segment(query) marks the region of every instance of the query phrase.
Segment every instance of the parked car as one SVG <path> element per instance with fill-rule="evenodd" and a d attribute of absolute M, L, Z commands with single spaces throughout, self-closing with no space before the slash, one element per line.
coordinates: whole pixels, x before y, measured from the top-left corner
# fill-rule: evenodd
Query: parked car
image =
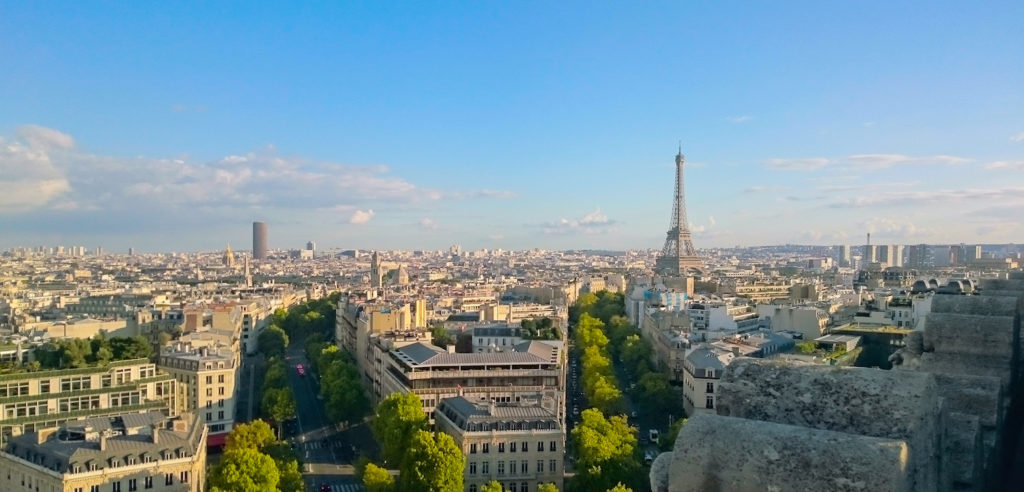
<path fill-rule="evenodd" d="M 304 368 L 301 364 L 297 364 L 299 365 L 296 365 L 296 369 L 299 376 L 304 377 L 305 377 L 306 373 Z"/>
<path fill-rule="evenodd" d="M 649 438 L 652 443 L 656 443 L 658 441 L 659 437 L 659 431 L 656 429 L 650 429 L 649 432 Z"/>

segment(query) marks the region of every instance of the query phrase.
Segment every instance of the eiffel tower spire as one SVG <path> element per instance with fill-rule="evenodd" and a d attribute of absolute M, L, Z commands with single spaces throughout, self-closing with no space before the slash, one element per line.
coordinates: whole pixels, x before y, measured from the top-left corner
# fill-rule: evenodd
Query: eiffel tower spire
<path fill-rule="evenodd" d="M 676 177 L 673 212 L 666 240 L 660 255 L 656 262 L 656 271 L 663 274 L 676 275 L 685 275 L 694 271 L 703 271 L 703 262 L 698 256 L 692 242 L 686 214 L 685 202 L 684 173 L 684 158 L 680 146 L 679 151 L 675 158 L 676 166 Z"/>

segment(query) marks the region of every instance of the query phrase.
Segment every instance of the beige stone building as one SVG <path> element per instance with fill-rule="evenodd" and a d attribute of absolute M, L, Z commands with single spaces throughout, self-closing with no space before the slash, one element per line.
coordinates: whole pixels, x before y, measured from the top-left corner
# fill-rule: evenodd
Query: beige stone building
<path fill-rule="evenodd" d="M 565 431 L 557 415 L 534 401 L 502 403 L 459 396 L 442 400 L 434 413 L 438 430 L 451 435 L 466 457 L 464 491 L 478 492 L 484 485 L 496 479 L 508 492 L 525 492 L 536 491 L 541 483 L 552 483 L 561 490 L 563 486 Z"/>
<path fill-rule="evenodd" d="M 58 425 L 69 420 L 137 411 L 160 410 L 175 416 L 183 408 L 184 400 L 181 390 L 172 376 L 158 373 L 155 365 L 144 358 L 111 362 L 104 366 L 21 373 L 0 374 L 0 444 L 7 441 L 10 437 Z"/>
<path fill-rule="evenodd" d="M 236 386 L 239 366 L 236 355 L 231 348 L 220 345 L 208 347 L 193 347 L 180 342 L 162 349 L 158 362 L 160 370 L 167 372 L 182 385 L 188 387 L 188 396 L 185 409 L 195 412 L 200 422 L 208 426 L 210 435 L 210 445 L 221 445 L 233 427 L 236 409 Z"/>
<path fill-rule="evenodd" d="M 47 428 L 12 438 L 0 453 L 0 491 L 62 492 L 203 492 L 206 484 L 206 429 L 195 416 L 188 414 L 173 418 L 158 412 L 145 412 L 93 418 L 69 422 L 58 428 Z"/>
<path fill-rule="evenodd" d="M 718 390 L 717 386 L 726 367 L 735 357 L 734 352 L 723 350 L 709 345 L 705 345 L 692 350 L 685 358 L 683 379 L 684 408 L 688 416 L 692 416 L 698 413 L 706 413 L 715 414 Z"/>

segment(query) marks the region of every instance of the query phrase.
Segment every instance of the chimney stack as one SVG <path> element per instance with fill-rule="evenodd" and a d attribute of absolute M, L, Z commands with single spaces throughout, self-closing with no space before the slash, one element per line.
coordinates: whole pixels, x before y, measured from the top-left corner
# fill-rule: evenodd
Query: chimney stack
<path fill-rule="evenodd" d="M 106 451 L 107 447 L 107 435 L 105 432 L 101 432 L 99 438 L 99 445 L 100 451 Z"/>
<path fill-rule="evenodd" d="M 159 428 L 159 426 L 153 424 L 152 429 L 152 440 L 153 444 L 159 444 L 158 434 Z"/>

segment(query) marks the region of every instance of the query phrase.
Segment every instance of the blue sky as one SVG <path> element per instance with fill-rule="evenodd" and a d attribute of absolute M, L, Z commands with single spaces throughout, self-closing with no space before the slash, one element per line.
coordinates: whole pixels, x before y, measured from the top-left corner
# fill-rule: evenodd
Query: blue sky
<path fill-rule="evenodd" d="M 697 247 L 788 243 L 860 243 L 867 231 L 879 242 L 1021 242 L 1024 237 L 1024 34 L 1024 2 L 620 2 L 203 3 L 8 3 L 0 11 L 0 246 L 58 244 L 154 251 L 250 247 L 251 220 L 268 221 L 271 248 L 297 248 L 312 238 L 322 247 L 373 249 L 439 249 L 458 242 L 467 248 L 660 248 L 670 218 L 674 156 L 679 139 L 686 155 L 689 218 Z"/>

